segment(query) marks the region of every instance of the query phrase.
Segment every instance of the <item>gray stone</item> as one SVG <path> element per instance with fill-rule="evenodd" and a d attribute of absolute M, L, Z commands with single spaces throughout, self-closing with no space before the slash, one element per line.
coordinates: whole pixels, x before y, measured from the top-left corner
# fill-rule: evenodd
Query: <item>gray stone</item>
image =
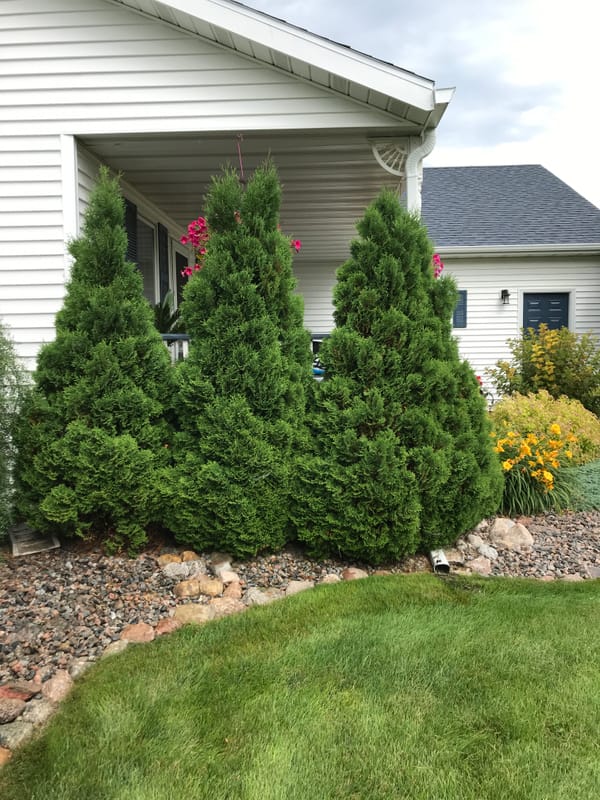
<path fill-rule="evenodd" d="M 467 537 L 467 541 L 469 545 L 476 549 L 483 544 L 483 539 L 478 535 L 473 533 L 469 533 Z"/>
<path fill-rule="evenodd" d="M 521 524 L 505 518 L 499 518 L 495 520 L 490 531 L 489 538 L 492 545 L 499 549 L 505 549 L 517 551 L 530 549 L 533 545 L 533 538 L 529 531 Z"/>
<path fill-rule="evenodd" d="M 0 698 L 0 725 L 12 722 L 22 714 L 26 706 L 26 702 L 24 700 L 15 698 Z"/>
<path fill-rule="evenodd" d="M 218 569 L 231 569 L 231 557 L 227 554 L 220 552 L 213 552 L 209 557 L 210 564 L 212 569 L 215 574 L 218 574 Z"/>
<path fill-rule="evenodd" d="M 232 615 L 246 610 L 247 606 L 239 600 L 232 598 L 222 597 L 212 598 L 208 606 L 213 609 L 215 618 Z"/>
<path fill-rule="evenodd" d="M 262 590 L 256 587 L 250 587 L 246 593 L 245 600 L 246 605 L 250 606 L 257 605 L 265 605 L 282 598 L 284 596 L 282 591 L 274 588 L 270 589 Z"/>
<path fill-rule="evenodd" d="M 594 565 L 587 565 L 586 569 L 589 577 L 593 579 L 600 579 L 600 566 Z"/>
<path fill-rule="evenodd" d="M 286 591 L 286 596 L 291 596 L 299 593 L 306 590 L 314 587 L 314 581 L 310 580 L 295 580 L 289 582 Z"/>
<path fill-rule="evenodd" d="M 42 695 L 51 702 L 58 703 L 65 699 L 73 687 L 73 681 L 67 670 L 58 670 L 53 677 L 42 685 Z"/>
<path fill-rule="evenodd" d="M 30 738 L 33 734 L 35 729 L 32 723 L 18 720 L 9 724 L 0 726 L 0 745 L 1 745 L 13 751 Z"/>
<path fill-rule="evenodd" d="M 182 580 L 190 576 L 190 565 L 198 562 L 191 562 L 171 562 L 166 564 L 162 569 L 163 573 L 170 578 L 175 579 Z"/>
<path fill-rule="evenodd" d="M 112 656 L 121 653 L 128 647 L 129 643 L 127 640 L 121 639 L 122 640 L 115 641 L 108 645 L 104 650 L 102 654 L 102 658 Z"/>
<path fill-rule="evenodd" d="M 492 561 L 498 558 L 498 551 L 493 547 L 485 543 L 483 543 L 477 548 L 477 552 L 482 556 Z"/>
<path fill-rule="evenodd" d="M 93 662 L 87 659 L 77 659 L 71 663 L 69 668 L 69 672 L 72 678 L 75 679 L 85 673 L 93 664 Z"/>
<path fill-rule="evenodd" d="M 195 578 L 201 575 L 205 575 L 207 572 L 207 568 L 205 562 L 202 560 L 193 560 L 186 563 L 189 571 L 189 578 Z"/>
<path fill-rule="evenodd" d="M 56 710 L 56 704 L 48 699 L 41 698 L 41 699 L 31 701 L 27 706 L 22 716 L 23 720 L 32 724 L 37 727 L 44 725 Z"/>
<path fill-rule="evenodd" d="M 488 576 L 491 572 L 491 563 L 489 559 L 482 556 L 480 556 L 468 562 L 467 566 L 471 569 L 471 571 L 483 576 Z"/>

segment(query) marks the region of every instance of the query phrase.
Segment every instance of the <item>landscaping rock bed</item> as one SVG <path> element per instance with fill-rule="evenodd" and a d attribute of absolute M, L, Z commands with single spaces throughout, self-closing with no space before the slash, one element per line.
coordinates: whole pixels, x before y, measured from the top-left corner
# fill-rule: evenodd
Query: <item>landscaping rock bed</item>
<path fill-rule="evenodd" d="M 45 721 L 70 688 L 73 679 L 98 658 L 124 649 L 129 642 L 147 642 L 188 622 L 203 622 L 311 588 L 315 584 L 362 578 L 372 574 L 406 573 L 432 570 L 427 556 L 421 555 L 378 569 L 339 560 L 314 561 L 297 548 L 236 563 L 224 554 L 197 554 L 162 544 L 134 559 L 106 556 L 98 549 L 70 543 L 58 550 L 13 559 L 6 551 L 0 562 L 0 748 L 14 748 Z M 600 578 L 600 511 L 560 515 L 551 514 L 515 521 L 496 519 L 483 521 L 476 529 L 445 551 L 453 573 L 572 580 Z"/>

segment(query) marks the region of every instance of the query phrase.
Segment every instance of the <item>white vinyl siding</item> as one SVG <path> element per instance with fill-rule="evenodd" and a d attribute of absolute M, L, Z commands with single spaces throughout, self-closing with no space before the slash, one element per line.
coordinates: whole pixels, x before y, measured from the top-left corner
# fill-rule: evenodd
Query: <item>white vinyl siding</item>
<path fill-rule="evenodd" d="M 523 323 L 523 293 L 544 291 L 568 292 L 570 296 L 569 318 L 571 329 L 578 333 L 591 332 L 600 338 L 600 256 L 561 257 L 460 259 L 445 255 L 440 251 L 445 264 L 445 273 L 454 277 L 460 290 L 466 290 L 468 300 L 467 327 L 452 329 L 462 355 L 485 381 L 485 369 L 493 367 L 498 359 L 511 358 L 507 340 L 518 336 Z M 302 252 L 294 258 L 294 271 L 298 280 L 298 290 L 304 297 L 306 326 L 312 333 L 328 333 L 334 328 L 332 300 L 336 269 L 341 265 L 330 263 L 325 265 L 302 261 Z M 510 291 L 510 303 L 504 306 L 500 297 L 502 288 Z"/>
<path fill-rule="evenodd" d="M 475 371 L 485 379 L 485 369 L 494 366 L 497 360 L 511 358 L 507 339 L 518 337 L 523 324 L 523 294 L 530 292 L 566 292 L 570 294 L 569 327 L 577 333 L 591 332 L 600 338 L 600 258 L 596 256 L 563 257 L 557 256 L 540 257 L 461 259 L 445 255 L 440 251 L 445 264 L 445 273 L 454 276 L 458 287 L 468 291 L 468 305 L 467 328 L 454 330 L 463 357 L 469 360 Z M 508 289 L 510 293 L 509 305 L 502 305 L 501 289 Z"/>
<path fill-rule="evenodd" d="M 54 337 L 54 316 L 61 305 L 64 292 L 65 271 L 61 171 L 61 144 L 59 136 L 35 135 L 29 130 L 25 136 L 0 136 L 0 320 L 7 326 L 27 369 L 33 369 L 40 344 Z"/>
<path fill-rule="evenodd" d="M 304 297 L 304 318 L 306 327 L 312 334 L 328 333 L 334 328 L 332 299 L 334 286 L 336 279 L 336 270 L 340 265 L 336 263 L 325 264 L 304 260 L 302 250 L 294 257 L 293 270 L 297 280 L 297 291 Z"/>
<path fill-rule="evenodd" d="M 377 120 L 380 125 L 398 126 L 397 119 L 277 70 L 175 28 L 99 0 L 4 0 L 0 5 L 0 101 L 3 133 L 21 133 L 28 122 L 34 122 L 38 131 L 65 133 L 164 132 L 247 130 L 275 130 L 367 126 Z"/>

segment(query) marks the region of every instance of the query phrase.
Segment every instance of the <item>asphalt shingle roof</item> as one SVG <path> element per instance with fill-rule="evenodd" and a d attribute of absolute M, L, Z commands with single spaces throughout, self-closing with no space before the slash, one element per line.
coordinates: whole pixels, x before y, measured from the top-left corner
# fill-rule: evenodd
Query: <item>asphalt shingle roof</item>
<path fill-rule="evenodd" d="M 428 168 L 424 170 L 422 193 L 422 218 L 428 229 L 430 237 L 438 247 L 464 246 L 582 244 L 600 244 L 600 210 L 541 165 L 515 165 L 511 166 L 484 166 Z"/>

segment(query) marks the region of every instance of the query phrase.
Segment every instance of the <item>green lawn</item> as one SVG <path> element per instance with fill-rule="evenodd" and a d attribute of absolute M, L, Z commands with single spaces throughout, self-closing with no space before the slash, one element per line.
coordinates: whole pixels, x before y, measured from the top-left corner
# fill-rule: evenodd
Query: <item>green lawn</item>
<path fill-rule="evenodd" d="M 328 586 L 200 628 L 190 627 L 101 662 L 83 678 L 43 736 L 18 753 L 0 775 L 0 796 L 5 800 L 285 800 L 371 799 L 474 800 L 590 800 L 600 795 L 600 581 L 577 584 L 543 584 L 523 580 L 445 579 L 421 575 L 384 577 Z"/>

